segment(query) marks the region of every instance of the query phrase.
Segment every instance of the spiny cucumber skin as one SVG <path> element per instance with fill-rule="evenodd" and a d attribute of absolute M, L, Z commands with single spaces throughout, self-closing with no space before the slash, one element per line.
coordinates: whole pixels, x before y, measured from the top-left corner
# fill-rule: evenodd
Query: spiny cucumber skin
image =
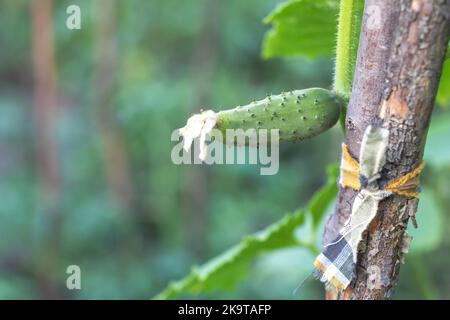
<path fill-rule="evenodd" d="M 266 129 L 270 132 L 271 129 L 279 129 L 279 134 L 280 142 L 288 141 L 293 142 L 300 141 L 317 135 L 325 131 L 333 126 L 338 121 L 341 107 L 341 100 L 332 92 L 328 90 L 320 88 L 309 88 L 311 89 L 296 90 L 283 93 L 279 95 L 271 95 L 262 100 L 256 101 L 244 106 L 240 106 L 233 109 L 218 112 L 218 121 L 215 128 L 222 132 L 223 137 L 225 137 L 226 129 L 241 129 L 245 130 L 252 129 Z"/>

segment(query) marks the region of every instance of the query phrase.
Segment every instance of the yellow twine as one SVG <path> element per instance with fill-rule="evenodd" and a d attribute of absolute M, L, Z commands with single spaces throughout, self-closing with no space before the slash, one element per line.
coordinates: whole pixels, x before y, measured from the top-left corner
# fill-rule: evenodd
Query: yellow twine
<path fill-rule="evenodd" d="M 386 190 L 406 197 L 415 198 L 419 197 L 418 187 L 420 183 L 419 176 L 425 165 L 424 161 L 420 161 L 422 162 L 412 171 L 404 175 L 389 181 L 385 189 Z M 355 190 L 360 190 L 361 186 L 359 178 L 360 174 L 360 167 L 358 161 L 353 158 L 349 153 L 347 145 L 342 144 L 343 154 L 341 165 L 341 172 L 340 183 L 342 187 L 349 187 Z"/>
<path fill-rule="evenodd" d="M 344 187 L 349 187 L 355 190 L 359 190 L 361 186 L 359 177 L 360 175 L 360 168 L 359 163 L 349 154 L 348 148 L 346 144 L 342 144 L 343 154 L 341 165 L 341 169 L 340 184 Z"/>

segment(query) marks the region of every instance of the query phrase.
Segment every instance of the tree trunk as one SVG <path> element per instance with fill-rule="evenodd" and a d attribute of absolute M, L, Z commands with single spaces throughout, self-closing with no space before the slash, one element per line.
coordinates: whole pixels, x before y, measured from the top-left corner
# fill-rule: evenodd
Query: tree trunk
<path fill-rule="evenodd" d="M 38 244 L 38 248 L 33 258 L 37 266 L 37 275 L 40 298 L 47 299 L 55 299 L 58 295 L 54 276 L 57 272 L 57 261 L 59 249 L 60 217 L 60 205 L 59 192 L 60 178 L 58 172 L 58 157 L 56 136 L 57 108 L 56 69 L 55 62 L 54 29 L 52 21 L 52 14 L 53 0 L 48 0 L 34 1 L 31 4 L 32 28 L 32 56 L 34 83 L 33 101 L 37 151 L 40 194 L 40 207 L 45 215 L 41 217 L 46 227 Z"/>
<path fill-rule="evenodd" d="M 363 133 L 369 124 L 385 123 L 390 133 L 386 164 L 382 172 L 382 180 L 387 181 L 405 174 L 417 167 L 422 159 L 427 131 L 437 89 L 450 31 L 450 0 L 418 0 L 380 1 L 368 0 L 365 5 L 364 16 L 353 88 L 346 119 L 347 143 L 350 152 L 354 158 L 358 159 Z M 370 225 L 362 240 L 356 270 L 356 277 L 345 291 L 336 296 L 328 292 L 326 298 L 351 299 L 383 299 L 389 297 L 397 281 L 399 268 L 405 248 L 404 237 L 409 218 L 415 214 L 418 202 L 395 194 L 380 203 L 377 215 Z M 348 188 L 340 188 L 335 214 L 328 221 L 325 229 L 324 240 L 325 245 L 334 239 L 350 214 L 354 198 L 357 192 Z"/>

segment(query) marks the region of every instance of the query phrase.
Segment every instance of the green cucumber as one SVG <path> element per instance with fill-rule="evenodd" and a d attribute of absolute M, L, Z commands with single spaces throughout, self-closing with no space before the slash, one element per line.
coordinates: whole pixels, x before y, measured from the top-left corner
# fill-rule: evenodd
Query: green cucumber
<path fill-rule="evenodd" d="M 338 121 L 342 104 L 341 100 L 331 91 L 320 88 L 309 88 L 311 89 L 297 90 L 287 92 L 277 95 L 271 95 L 262 100 L 256 101 L 244 106 L 240 106 L 233 109 L 221 111 L 217 113 L 218 118 L 215 128 L 221 131 L 223 137 L 226 137 L 226 129 L 241 129 L 245 131 L 252 129 L 258 133 L 259 129 L 265 129 L 269 131 L 272 129 L 278 129 L 280 142 L 288 141 L 293 142 L 300 141 L 317 135 L 325 131 L 333 126 Z M 227 141 L 227 143 L 235 143 L 235 141 L 231 142 Z"/>

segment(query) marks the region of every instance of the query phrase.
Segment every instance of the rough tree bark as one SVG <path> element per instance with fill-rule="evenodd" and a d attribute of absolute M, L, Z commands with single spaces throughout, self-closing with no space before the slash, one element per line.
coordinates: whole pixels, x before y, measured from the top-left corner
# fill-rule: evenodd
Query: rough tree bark
<path fill-rule="evenodd" d="M 390 139 L 387 154 L 387 162 L 382 173 L 382 181 L 387 181 L 405 174 L 417 167 L 422 159 L 426 136 L 450 32 L 450 0 L 415 0 L 383 1 L 367 0 L 365 4 L 364 15 L 353 88 L 346 119 L 347 137 L 346 142 L 353 157 L 358 159 L 362 137 L 366 127 L 372 123 L 378 124 L 383 123 L 390 129 Z M 399 268 L 404 250 L 405 230 L 410 217 L 415 214 L 418 201 L 394 195 L 380 202 L 377 215 L 370 225 L 362 241 L 357 265 L 356 278 L 344 292 L 338 295 L 327 292 L 327 299 L 384 299 L 390 296 L 398 278 Z M 350 214 L 352 205 L 356 192 L 348 188 L 340 188 L 335 214 L 328 220 L 324 235 L 324 244 L 329 243 L 337 234 Z"/>

